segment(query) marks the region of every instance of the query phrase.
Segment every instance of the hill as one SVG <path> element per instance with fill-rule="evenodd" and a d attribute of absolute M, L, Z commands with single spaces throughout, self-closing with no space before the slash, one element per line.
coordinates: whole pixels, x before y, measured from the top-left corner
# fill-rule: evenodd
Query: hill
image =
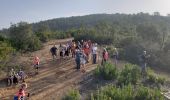
<path fill-rule="evenodd" d="M 88 28 L 93 27 L 101 23 L 108 23 L 118 25 L 125 25 L 123 26 L 132 25 L 139 25 L 145 23 L 161 24 L 165 24 L 170 25 L 170 17 L 168 16 L 158 16 L 150 15 L 146 13 L 131 14 L 129 15 L 125 14 L 121 14 L 117 13 L 118 14 L 96 14 L 81 16 L 76 16 L 63 18 L 49 19 L 51 20 L 42 21 L 37 23 L 33 23 L 34 30 L 35 28 L 36 30 L 39 26 L 44 25 L 48 25 L 51 30 L 56 31 L 60 30 L 61 31 L 66 31 L 71 29 L 75 29 L 79 28 L 83 26 Z"/>

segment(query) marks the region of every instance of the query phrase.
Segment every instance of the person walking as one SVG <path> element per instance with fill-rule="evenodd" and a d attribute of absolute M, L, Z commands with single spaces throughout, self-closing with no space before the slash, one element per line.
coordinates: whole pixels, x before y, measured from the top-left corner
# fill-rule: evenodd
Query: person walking
<path fill-rule="evenodd" d="M 58 50 L 55 44 L 50 50 L 50 51 L 52 55 L 54 61 L 54 58 L 57 58 L 57 50 Z"/>
<path fill-rule="evenodd" d="M 35 74 L 38 74 L 39 68 L 40 60 L 38 56 L 35 56 L 34 58 L 34 62 Z"/>
<path fill-rule="evenodd" d="M 97 43 L 96 43 L 94 44 L 93 45 L 92 50 L 92 54 L 93 64 L 96 64 L 97 60 L 97 52 L 98 48 L 97 47 Z"/>

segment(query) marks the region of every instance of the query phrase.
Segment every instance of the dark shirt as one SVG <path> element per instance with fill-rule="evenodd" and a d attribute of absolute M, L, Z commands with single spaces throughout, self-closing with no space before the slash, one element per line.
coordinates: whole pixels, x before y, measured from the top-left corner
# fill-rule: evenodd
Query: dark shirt
<path fill-rule="evenodd" d="M 52 47 L 50 51 L 51 51 L 52 54 L 56 54 L 57 48 L 56 47 Z"/>
<path fill-rule="evenodd" d="M 146 63 L 149 57 L 150 56 L 148 56 L 144 54 L 142 55 L 141 56 L 141 61 L 142 63 Z"/>

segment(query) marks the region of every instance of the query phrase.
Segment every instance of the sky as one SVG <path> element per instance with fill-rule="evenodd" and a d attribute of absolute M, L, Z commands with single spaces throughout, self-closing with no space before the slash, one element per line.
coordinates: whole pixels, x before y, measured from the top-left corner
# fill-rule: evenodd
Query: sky
<path fill-rule="evenodd" d="M 153 12 L 160 12 L 161 15 L 167 15 L 170 11 L 170 0 L 0 0 L 0 29 L 4 28 L 8 28 L 11 24 L 12 23 L 14 24 L 23 21 L 30 23 L 37 22 L 54 18 L 65 17 L 75 16 L 79 16 L 91 14 L 106 13 L 111 14 L 118 13 L 122 13 L 129 14 L 143 12 L 153 14 Z"/>

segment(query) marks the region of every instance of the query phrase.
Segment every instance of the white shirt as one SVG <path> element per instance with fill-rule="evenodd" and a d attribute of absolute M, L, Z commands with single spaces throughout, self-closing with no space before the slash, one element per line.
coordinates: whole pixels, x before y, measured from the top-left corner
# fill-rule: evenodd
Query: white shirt
<path fill-rule="evenodd" d="M 92 49 L 92 54 L 97 54 L 97 46 L 93 46 Z"/>

